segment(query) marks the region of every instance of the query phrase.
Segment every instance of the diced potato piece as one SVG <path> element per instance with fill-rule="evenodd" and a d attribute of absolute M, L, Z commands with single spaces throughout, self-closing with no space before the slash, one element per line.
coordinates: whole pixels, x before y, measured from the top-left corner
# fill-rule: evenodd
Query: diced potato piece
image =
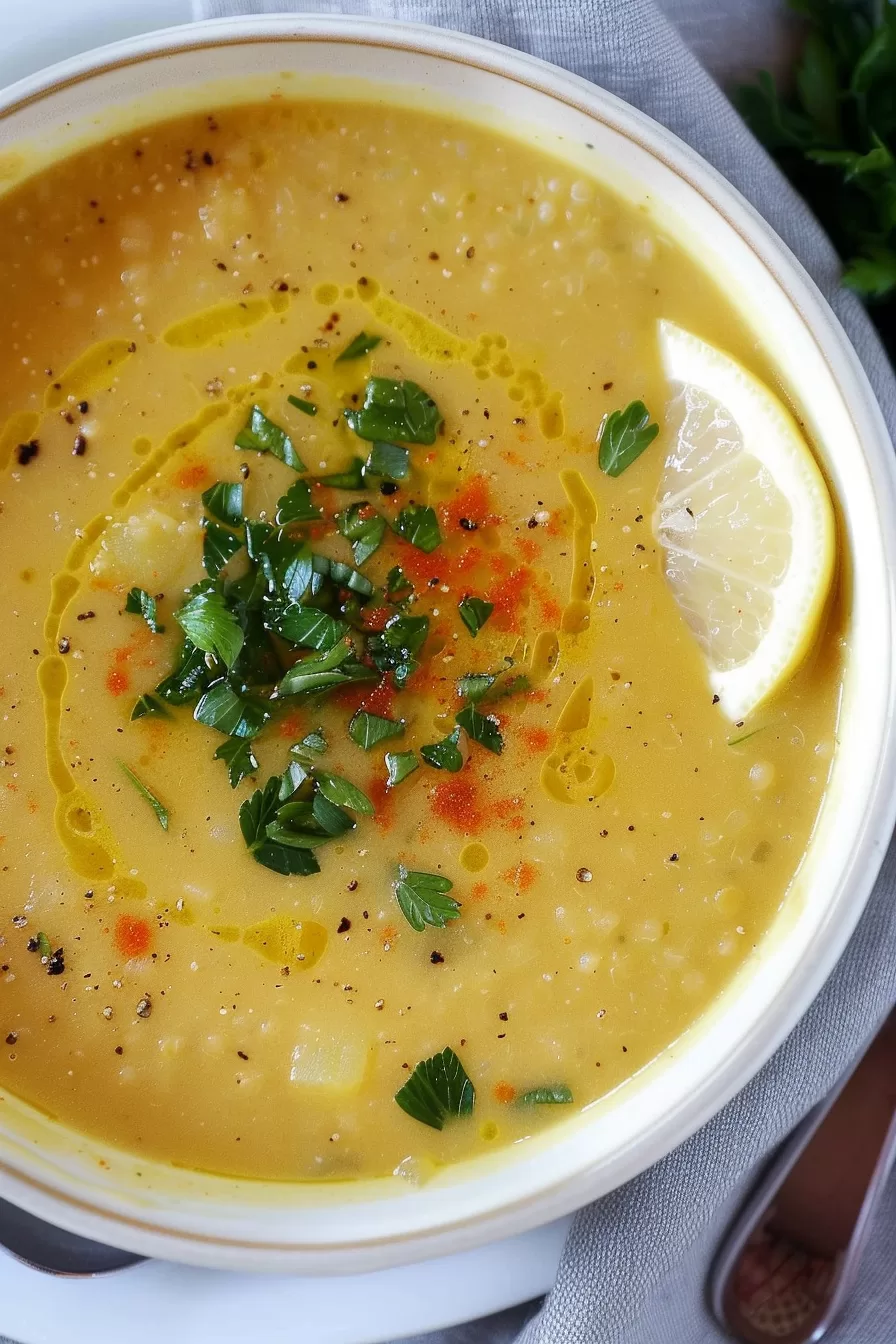
<path fill-rule="evenodd" d="M 341 1093 L 355 1092 L 361 1087 L 371 1056 L 371 1044 L 367 1039 L 354 1036 L 336 1036 L 318 1027 L 304 1025 L 301 1029 L 301 1037 L 293 1049 L 290 1081 L 300 1086 L 325 1087 Z"/>
<path fill-rule="evenodd" d="M 153 507 L 142 513 L 130 515 L 125 521 L 112 524 L 102 536 L 98 550 L 90 563 L 90 569 L 95 576 L 112 582 L 140 586 L 153 593 L 174 586 L 182 577 L 187 565 L 195 562 L 201 551 L 201 533 L 196 521 L 178 521 Z"/>

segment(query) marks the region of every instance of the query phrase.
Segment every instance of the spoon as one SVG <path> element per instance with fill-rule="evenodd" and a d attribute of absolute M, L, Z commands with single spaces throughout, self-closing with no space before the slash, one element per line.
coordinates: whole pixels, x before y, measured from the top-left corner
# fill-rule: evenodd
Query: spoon
<path fill-rule="evenodd" d="M 709 1288 L 713 1313 L 729 1335 L 743 1344 L 814 1344 L 825 1335 L 841 1311 L 854 1284 L 875 1213 L 896 1155 L 896 1013 L 892 1014 L 860 1060 L 785 1142 L 729 1231 L 711 1272 Z"/>
<path fill-rule="evenodd" d="M 0 1198 L 0 1248 L 24 1264 L 42 1272 L 64 1277 L 91 1277 L 121 1270 L 141 1262 L 145 1257 L 110 1247 L 57 1228 Z"/>

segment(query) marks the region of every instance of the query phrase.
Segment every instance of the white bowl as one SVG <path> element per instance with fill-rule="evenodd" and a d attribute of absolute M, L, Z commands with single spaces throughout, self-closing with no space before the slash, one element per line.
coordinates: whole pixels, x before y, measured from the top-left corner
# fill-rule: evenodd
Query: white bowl
<path fill-rule="evenodd" d="M 73 60 L 22 82 L 0 96 L 0 154 L 27 141 L 29 165 L 121 129 L 222 100 L 245 101 L 277 88 L 287 95 L 311 92 L 446 109 L 532 143 L 612 182 L 617 190 L 662 216 L 662 227 L 725 284 L 730 301 L 780 370 L 783 386 L 809 428 L 840 506 L 850 610 L 850 645 L 832 780 L 808 854 L 775 925 L 726 992 L 690 1031 L 619 1091 L 538 1137 L 451 1168 L 419 1190 L 393 1178 L 349 1184 L 275 1185 L 174 1170 L 81 1137 L 8 1095 L 0 1094 L 0 1195 L 69 1230 L 149 1255 L 216 1267 L 334 1273 L 373 1269 L 467 1248 L 553 1219 L 616 1187 L 662 1157 L 707 1120 L 753 1075 L 803 1013 L 839 957 L 863 909 L 890 837 L 896 803 L 893 640 L 896 557 L 896 471 L 885 425 L 855 353 L 815 286 L 767 225 L 723 178 L 662 127 L 586 81 L 501 46 L 432 28 L 321 16 L 270 16 L 201 24 L 148 35 Z"/>

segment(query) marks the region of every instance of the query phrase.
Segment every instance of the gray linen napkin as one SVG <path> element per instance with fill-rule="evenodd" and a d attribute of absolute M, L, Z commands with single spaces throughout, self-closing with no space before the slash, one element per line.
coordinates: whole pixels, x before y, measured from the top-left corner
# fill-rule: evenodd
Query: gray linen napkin
<path fill-rule="evenodd" d="M 758 1077 L 697 1135 L 649 1171 L 580 1213 L 573 1226 L 555 1288 L 522 1335 L 522 1344 L 706 1344 L 723 1339 L 706 1312 L 703 1295 L 707 1266 L 731 1210 L 762 1159 L 829 1088 L 896 1001 L 896 846 L 890 849 L 875 893 L 844 958 L 806 1016 Z M 694 147 L 744 193 L 796 254 L 827 296 L 858 351 L 896 437 L 896 382 L 870 323 L 855 298 L 839 288 L 837 257 L 818 223 L 754 140 L 693 51 L 722 78 L 747 75 L 764 57 L 763 40 L 773 31 L 779 38 L 777 65 L 785 66 L 791 32 L 772 0 L 597 0 L 322 0 L 193 0 L 199 17 L 278 11 L 334 11 L 420 21 L 465 30 L 527 51 L 591 79 L 649 113 Z M 894 1190 L 846 1317 L 833 1335 L 837 1344 L 892 1344 L 896 1334 L 896 1277 L 886 1259 L 896 1221 Z M 446 1344 L 504 1344 L 522 1324 L 522 1314 L 508 1313 L 440 1336 Z"/>

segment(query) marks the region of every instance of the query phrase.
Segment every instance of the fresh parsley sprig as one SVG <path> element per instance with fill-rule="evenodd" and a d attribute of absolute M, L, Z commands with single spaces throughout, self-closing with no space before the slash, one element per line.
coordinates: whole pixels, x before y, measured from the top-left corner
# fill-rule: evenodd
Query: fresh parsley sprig
<path fill-rule="evenodd" d="M 449 1046 L 438 1054 L 418 1064 L 408 1080 L 395 1096 L 396 1103 L 412 1118 L 436 1130 L 442 1130 L 447 1120 L 471 1115 L 475 1104 L 475 1089 L 458 1056 Z"/>

